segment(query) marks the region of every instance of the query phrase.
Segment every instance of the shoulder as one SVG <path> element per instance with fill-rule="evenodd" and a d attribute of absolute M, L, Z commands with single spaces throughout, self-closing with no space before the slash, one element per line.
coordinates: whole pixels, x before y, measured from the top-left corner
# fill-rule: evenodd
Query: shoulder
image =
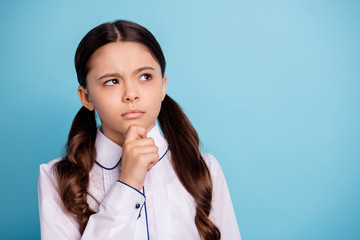
<path fill-rule="evenodd" d="M 237 239 L 241 240 L 236 218 L 231 198 L 225 177 L 218 161 L 213 155 L 209 154 L 201 154 L 206 163 L 210 171 L 211 177 L 212 177 L 213 191 L 211 206 L 211 211 L 209 217 L 212 222 L 218 227 L 221 233 L 222 239 Z"/>
<path fill-rule="evenodd" d="M 39 168 L 39 183 L 43 183 L 41 182 L 46 181 L 50 180 L 52 183 L 56 183 L 55 171 L 55 167 L 56 163 L 57 163 L 63 159 L 62 157 L 60 158 L 54 159 L 47 163 L 41 164 Z"/>
<path fill-rule="evenodd" d="M 57 176 L 55 168 L 56 163 L 57 163 L 62 160 L 62 158 L 58 158 L 44 164 L 41 164 L 39 168 L 38 187 L 38 196 L 39 206 L 45 206 L 42 204 L 50 204 L 55 202 L 56 204 L 53 206 L 59 206 L 57 205 L 61 203 L 61 200 L 59 194 L 58 187 Z"/>
<path fill-rule="evenodd" d="M 208 153 L 201 153 L 202 158 L 203 158 L 208 166 L 209 168 L 210 166 L 210 165 L 214 164 L 218 164 L 218 161 L 217 160 L 212 154 Z"/>
<path fill-rule="evenodd" d="M 209 169 L 210 173 L 213 178 L 218 178 L 218 177 L 223 175 L 223 173 L 220 165 L 218 161 L 212 154 L 206 153 L 202 153 L 201 155 L 203 158 L 206 164 Z"/>
<path fill-rule="evenodd" d="M 53 170 L 56 164 L 62 160 L 63 159 L 61 156 L 60 158 L 54 159 L 50 161 L 47 163 L 41 164 L 40 167 L 40 173 L 48 173 L 48 174 L 52 172 L 53 172 Z"/>

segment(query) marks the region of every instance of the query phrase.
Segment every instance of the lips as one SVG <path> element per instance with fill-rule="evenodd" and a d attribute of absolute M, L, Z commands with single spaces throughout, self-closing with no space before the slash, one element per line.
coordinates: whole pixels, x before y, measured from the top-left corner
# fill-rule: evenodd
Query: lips
<path fill-rule="evenodd" d="M 123 115 L 122 113 L 122 117 L 124 117 L 126 119 L 136 119 L 141 117 L 144 113 L 145 112 L 135 109 L 131 109 L 133 110 L 130 110 L 126 112 Z"/>

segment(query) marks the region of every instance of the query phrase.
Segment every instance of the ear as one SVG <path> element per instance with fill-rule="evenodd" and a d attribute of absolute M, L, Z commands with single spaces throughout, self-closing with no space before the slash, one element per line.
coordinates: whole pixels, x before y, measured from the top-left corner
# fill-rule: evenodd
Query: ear
<path fill-rule="evenodd" d="M 167 77 L 165 73 L 164 75 L 162 87 L 162 101 L 163 101 L 166 95 L 166 91 L 167 81 Z"/>
<path fill-rule="evenodd" d="M 93 111 L 95 108 L 88 91 L 89 90 L 80 85 L 78 88 L 78 93 L 81 103 L 82 101 L 83 106 L 87 108 L 88 110 Z"/>

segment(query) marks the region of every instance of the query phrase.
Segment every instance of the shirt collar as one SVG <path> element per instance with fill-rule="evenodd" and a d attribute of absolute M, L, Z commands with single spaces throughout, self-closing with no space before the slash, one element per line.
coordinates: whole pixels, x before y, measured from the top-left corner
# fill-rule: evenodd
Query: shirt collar
<path fill-rule="evenodd" d="M 102 133 L 100 126 L 97 130 L 96 140 L 95 144 L 97 155 L 97 162 L 102 166 L 106 168 L 114 168 L 118 163 L 122 155 L 122 147 L 115 143 Z M 162 135 L 159 127 L 157 123 L 155 123 L 155 126 L 148 132 L 147 137 L 150 137 L 154 139 L 155 144 L 158 148 L 158 153 L 160 157 L 166 152 L 168 148 L 168 144 L 166 140 Z"/>

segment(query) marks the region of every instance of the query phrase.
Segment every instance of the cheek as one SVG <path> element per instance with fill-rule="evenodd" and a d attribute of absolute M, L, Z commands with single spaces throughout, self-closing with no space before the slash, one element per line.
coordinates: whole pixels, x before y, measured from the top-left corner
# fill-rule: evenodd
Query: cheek
<path fill-rule="evenodd" d="M 159 99 L 161 100 L 162 99 L 163 91 L 163 85 L 160 83 L 159 82 L 152 92 L 151 93 L 153 98 L 158 100 Z"/>
<path fill-rule="evenodd" d="M 154 114 L 156 116 L 156 118 L 160 111 L 162 102 L 162 92 L 159 88 L 159 90 L 155 91 L 152 92 L 151 101 L 149 101 L 149 107 L 151 107 Z"/>
<path fill-rule="evenodd" d="M 101 94 L 100 96 L 98 95 L 94 98 L 93 103 L 95 107 L 95 108 L 100 116 L 100 118 L 102 114 L 103 116 L 111 114 L 111 113 L 115 111 L 110 111 L 113 109 L 117 109 L 115 108 L 119 105 L 120 101 L 117 96 L 113 96 L 113 94 Z"/>
<path fill-rule="evenodd" d="M 146 95 L 147 100 L 145 101 L 149 104 L 147 105 L 152 105 L 154 107 L 160 105 L 162 100 L 162 92 L 160 88 L 158 88 L 151 91 L 147 92 L 147 97 Z"/>
<path fill-rule="evenodd" d="M 110 107 L 121 101 L 121 97 L 119 93 L 118 92 L 110 91 L 103 91 L 95 94 L 94 105 L 96 105 L 99 107 Z"/>

